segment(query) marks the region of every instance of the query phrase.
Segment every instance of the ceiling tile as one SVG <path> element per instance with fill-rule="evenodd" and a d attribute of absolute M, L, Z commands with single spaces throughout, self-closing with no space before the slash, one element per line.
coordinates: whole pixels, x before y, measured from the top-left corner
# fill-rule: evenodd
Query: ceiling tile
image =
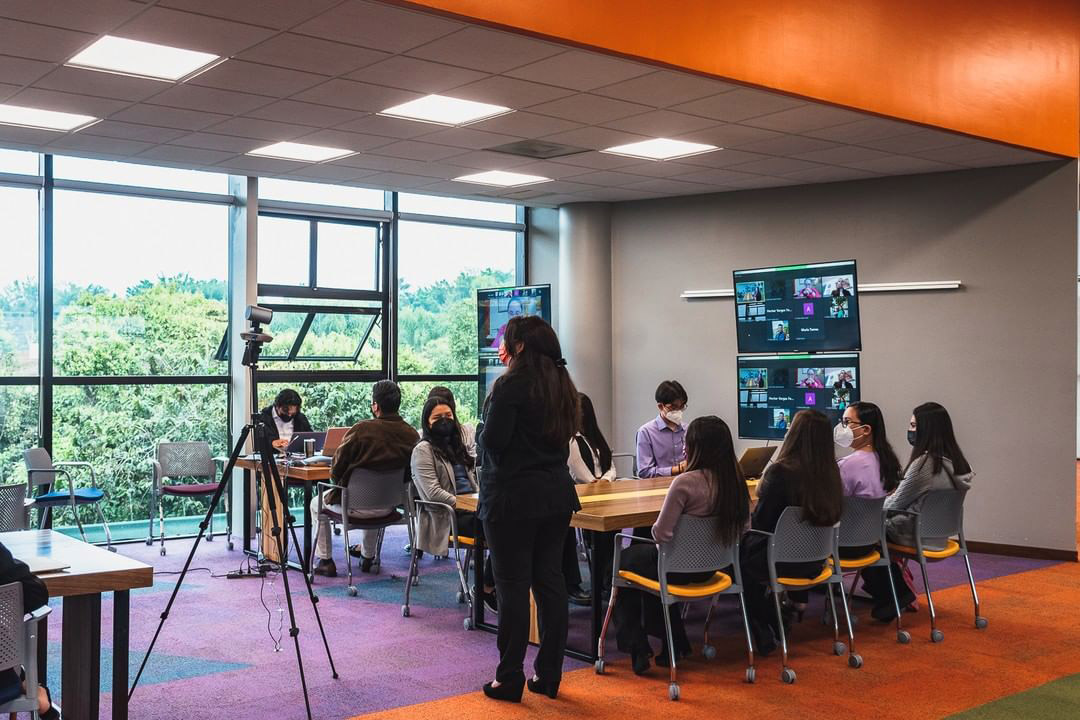
<path fill-rule="evenodd" d="M 804 153 L 793 153 L 793 156 L 799 159 L 836 165 L 843 165 L 849 163 L 889 156 L 888 153 L 859 146 L 849 145 L 842 145 L 835 147 L 811 151 Z"/>
<path fill-rule="evenodd" d="M 785 175 L 786 173 L 820 168 L 819 164 L 787 157 L 773 157 L 763 160 L 758 160 L 733 166 L 732 169 L 744 172 L 766 175 Z"/>
<path fill-rule="evenodd" d="M 272 98 L 265 96 L 198 86 L 185 83 L 173 86 L 153 98 L 154 104 L 187 109 L 228 114 L 242 114 L 273 102 Z"/>
<path fill-rule="evenodd" d="M 1057 158 L 1036 152 L 997 144 L 985 141 L 974 141 L 967 144 L 948 147 L 922 152 L 912 153 L 916 156 L 937 161 L 977 167 L 985 167 L 997 164 L 1006 165 L 1049 161 Z"/>
<path fill-rule="evenodd" d="M 535 138 L 585 127 L 578 123 L 521 111 L 501 115 L 492 119 L 471 124 L 469 128 L 504 134 L 522 138 Z"/>
<path fill-rule="evenodd" d="M 387 145 L 395 141 L 391 138 L 365 134 L 342 131 L 337 129 L 322 129 L 295 138 L 296 141 L 310 144 L 349 149 L 355 151 L 364 151 Z"/>
<path fill-rule="evenodd" d="M 293 99 L 361 111 L 377 112 L 423 96 L 421 94 L 398 89 L 340 79 L 334 79 L 296 95 Z"/>
<path fill-rule="evenodd" d="M 664 195 L 686 195 L 701 194 L 714 191 L 711 187 L 705 184 L 686 182 L 669 179 L 653 179 L 625 187 L 629 189 Z"/>
<path fill-rule="evenodd" d="M 218 134 L 233 135 L 240 137 L 262 139 L 270 141 L 289 141 L 310 132 L 310 127 L 246 117 L 236 117 L 224 121 L 209 128 L 211 132 Z"/>
<path fill-rule="evenodd" d="M 139 154 L 138 159 L 143 160 L 152 160 L 190 165 L 193 164 L 212 165 L 235 157 L 236 153 L 172 145 L 159 145 Z"/>
<path fill-rule="evenodd" d="M 228 118 L 229 116 L 215 113 L 210 113 L 146 104 L 138 104 L 113 114 L 110 119 L 193 131 L 197 131 Z"/>
<path fill-rule="evenodd" d="M 325 76 L 272 66 L 236 60 L 230 60 L 214 67 L 190 80 L 188 84 L 254 93 L 274 97 L 286 97 L 312 87 L 326 80 Z"/>
<path fill-rule="evenodd" d="M 424 187 L 423 194 L 436 194 L 460 197 L 465 197 L 472 196 L 481 186 L 469 183 L 449 181 L 440 181 Z"/>
<path fill-rule="evenodd" d="M 696 182 L 713 185 L 722 185 L 734 184 L 741 181 L 745 181 L 754 176 L 735 170 L 717 168 L 713 169 L 699 169 L 691 172 L 678 175 L 675 179 L 682 181 Z"/>
<path fill-rule="evenodd" d="M 716 168 L 721 168 L 753 161 L 767 159 L 771 156 L 734 149 L 724 149 L 716 152 L 706 153 L 678 159 L 667 163 L 688 166 L 696 166 Z"/>
<path fill-rule="evenodd" d="M 411 56 L 486 72 L 499 73 L 563 52 L 560 46 L 514 34 L 475 26 L 467 26 L 462 30 L 415 48 L 405 53 Z"/>
<path fill-rule="evenodd" d="M 514 167 L 515 172 L 534 175 L 551 178 L 557 180 L 565 178 L 571 178 L 578 175 L 582 175 L 590 172 L 590 169 L 551 161 L 537 161 Z"/>
<path fill-rule="evenodd" d="M 656 199 L 664 195 L 656 193 L 629 189 L 624 187 L 618 188 L 600 189 L 579 194 L 576 200 L 580 201 L 583 199 L 587 201 L 600 202 L 619 202 L 645 200 Z M 706 192 L 712 191 L 709 188 Z"/>
<path fill-rule="evenodd" d="M 897 155 L 893 156 L 849 163 L 848 166 L 854 168 L 882 174 L 904 174 L 925 173 L 959 169 L 954 165 L 950 165 L 921 158 Z"/>
<path fill-rule="evenodd" d="M 95 33 L 102 33 L 110 30 L 144 8 L 141 4 L 124 0 L 78 0 L 77 5 L 68 0 L 3 0 L 0 4 L 0 17 L 24 20 L 43 25 Z"/>
<path fill-rule="evenodd" d="M 839 147 L 836 143 L 820 139 L 796 135 L 782 135 L 777 137 L 750 142 L 740 143 L 734 147 L 745 151 L 782 156 L 788 156 L 820 150 L 824 150 Z"/>
<path fill-rule="evenodd" d="M 738 86 L 687 73 L 662 70 L 594 90 L 597 94 L 659 108 L 664 108 L 679 103 L 683 103 L 736 89 Z"/>
<path fill-rule="evenodd" d="M 803 101 L 757 89 L 740 88 L 725 93 L 673 106 L 671 109 L 723 121 L 734 122 L 806 104 Z"/>
<path fill-rule="evenodd" d="M 702 168 L 689 165 L 681 165 L 671 161 L 660 161 L 638 160 L 634 164 L 619 168 L 623 171 L 646 177 L 667 178 L 675 177 Z"/>
<path fill-rule="evenodd" d="M 633 134 L 617 130 L 599 127 L 585 127 L 578 129 L 544 136 L 543 140 L 575 147 L 599 150 L 648 139 L 647 136 Z"/>
<path fill-rule="evenodd" d="M 715 126 L 715 121 L 697 116 L 690 115 L 664 110 L 657 110 L 604 123 L 608 127 L 653 137 L 671 137 Z"/>
<path fill-rule="evenodd" d="M 853 122 L 865 118 L 863 114 L 853 111 L 816 103 L 807 103 L 790 109 L 745 120 L 743 124 L 789 133 L 799 133 Z"/>
<path fill-rule="evenodd" d="M 961 145 L 971 142 L 969 138 L 959 135 L 935 130 L 923 129 L 916 132 L 894 137 L 860 142 L 858 144 L 884 151 L 904 154 L 929 151 L 956 145 Z"/>
<path fill-rule="evenodd" d="M 294 176 L 298 179 L 315 179 L 339 182 L 345 182 L 374 174 L 374 172 L 357 168 L 342 166 L 331 163 L 320 163 L 301 168 L 288 174 L 290 176 Z"/>
<path fill-rule="evenodd" d="M 60 133 L 28 128 L 0 125 L 0 142 L 7 146 L 42 146 L 57 139 Z"/>
<path fill-rule="evenodd" d="M 531 112 L 548 115 L 586 124 L 600 124 L 649 111 L 650 107 L 603 97 L 584 93 L 530 107 Z"/>
<path fill-rule="evenodd" d="M 369 184 L 378 187 L 382 187 L 394 189 L 409 189 L 422 187 L 433 184 L 438 179 L 429 177 L 400 173 L 384 172 L 367 176 L 363 178 L 364 185 Z"/>
<path fill-rule="evenodd" d="M 1031 152 L 1016 148 L 1004 148 L 1002 152 L 993 155 L 970 159 L 958 164 L 970 167 L 988 167 L 1053 161 L 1060 160 L 1060 157 Z"/>
<path fill-rule="evenodd" d="M 785 179 L 797 180 L 807 183 L 820 183 L 866 179 L 876 177 L 874 173 L 851 168 L 824 166 L 818 168 L 793 172 L 785 175 Z"/>
<path fill-rule="evenodd" d="M 33 83 L 55 67 L 53 63 L 3 55 L 0 55 L 0 78 L 7 83 L 18 85 L 25 85 Z"/>
<path fill-rule="evenodd" d="M 91 34 L 0 18 L 0 47 L 5 55 L 52 62 L 64 62 L 93 41 L 95 37 Z"/>
<path fill-rule="evenodd" d="M 465 149 L 484 149 L 518 141 L 516 137 L 477 130 L 469 127 L 461 128 L 448 128 L 429 135 L 424 136 L 423 141 Z"/>
<path fill-rule="evenodd" d="M 576 176 L 573 177 L 573 181 L 593 185 L 608 187 L 612 187 L 623 186 L 644 181 L 645 177 L 624 172 L 614 171 L 597 171 Z"/>
<path fill-rule="evenodd" d="M 334 161 L 339 165 L 362 169 L 372 172 L 400 172 L 415 175 L 446 178 L 463 174 L 468 171 L 461 167 L 446 163 L 430 162 L 363 153 Z"/>
<path fill-rule="evenodd" d="M 264 40 L 273 35 L 274 30 L 155 6 L 150 8 L 115 31 L 113 35 L 176 47 L 212 53 L 227 57 Z"/>
<path fill-rule="evenodd" d="M 433 133 L 445 128 L 445 126 L 416 122 L 372 114 L 357 120 L 342 124 L 337 129 L 401 139 L 408 139 Z"/>
<path fill-rule="evenodd" d="M 531 187 L 537 190 L 544 190 L 550 193 L 576 193 L 597 190 L 596 186 L 564 180 L 555 181 L 536 185 Z"/>
<path fill-rule="evenodd" d="M 592 151 L 558 158 L 558 163 L 598 170 L 605 170 L 628 167 L 638 164 L 639 160 L 622 156 Z"/>
<path fill-rule="evenodd" d="M 294 171 L 307 164 L 299 162 L 270 158 L 242 155 L 228 160 L 224 165 L 230 170 L 239 170 L 256 174 L 269 174 L 274 175 Z"/>
<path fill-rule="evenodd" d="M 734 124 L 724 124 L 679 135 L 676 139 L 712 144 L 719 147 L 728 148 L 739 146 L 749 143 L 764 140 L 783 137 L 783 135 L 774 131 Z"/>
<path fill-rule="evenodd" d="M 237 56 L 237 59 L 332 76 L 340 75 L 379 61 L 390 56 L 384 52 L 292 33 L 285 33 L 271 38 Z"/>
<path fill-rule="evenodd" d="M 508 76 L 583 91 L 587 91 L 599 87 L 609 85 L 653 72 L 652 67 L 594 52 L 572 50 L 505 72 Z"/>
<path fill-rule="evenodd" d="M 36 82 L 33 86 L 45 89 L 76 93 L 132 102 L 143 101 L 171 87 L 169 83 L 115 74 L 61 66 Z"/>
<path fill-rule="evenodd" d="M 126 139 L 154 143 L 165 143 L 183 136 L 185 132 L 181 130 L 128 123 L 109 120 L 104 120 L 89 127 L 82 132 L 92 135 Z"/>
<path fill-rule="evenodd" d="M 403 140 L 374 149 L 373 154 L 422 161 L 437 161 L 463 153 L 460 148 L 451 147 L 410 140 Z"/>
<path fill-rule="evenodd" d="M 395 56 L 349 73 L 346 78 L 373 84 L 406 89 L 423 93 L 438 93 L 487 77 L 486 73 L 403 56 Z"/>
<path fill-rule="evenodd" d="M 159 5 L 215 17 L 283 29 L 310 18 L 337 4 L 341 0 L 228 0 L 224 3 L 220 0 L 159 0 Z"/>
<path fill-rule="evenodd" d="M 493 76 L 482 80 L 454 88 L 451 95 L 458 98 L 500 105 L 516 109 L 523 108 L 572 95 L 573 91 L 503 76 Z"/>
<path fill-rule="evenodd" d="M 453 32 L 463 27 L 461 23 L 429 14 L 389 6 L 376 2 L 363 2 L 359 0 L 350 0 L 294 28 L 294 32 L 312 36 L 395 53 L 399 53 Z"/>
<path fill-rule="evenodd" d="M 478 150 L 451 157 L 449 163 L 463 167 L 478 170 L 501 170 L 513 168 L 536 161 L 532 158 L 523 157 L 483 150 Z M 467 174 L 467 171 L 460 174 Z"/>
<path fill-rule="evenodd" d="M 749 175 L 743 180 L 734 181 L 729 183 L 729 188 L 738 189 L 773 188 L 801 184 L 799 181 L 783 177 L 759 175 Z"/>
<path fill-rule="evenodd" d="M 843 143 L 856 144 L 918 132 L 922 128 L 918 126 L 897 121 L 873 117 L 867 117 L 862 120 L 835 126 L 809 131 L 805 133 L 811 136 Z"/>
<path fill-rule="evenodd" d="M 327 106 L 288 100 L 283 100 L 246 112 L 246 115 L 257 118 L 308 125 L 322 128 L 331 127 L 363 117 L 361 112 Z"/>
<path fill-rule="evenodd" d="M 78 132 L 61 137 L 47 146 L 52 150 L 74 150 L 94 154 L 129 156 L 153 147 L 151 143 L 115 138 L 110 138 L 87 135 Z"/>
<path fill-rule="evenodd" d="M 203 132 L 189 134 L 174 140 L 170 144 L 186 147 L 227 152 L 230 156 L 247 152 L 266 144 L 262 139 L 240 137 Z"/>
<path fill-rule="evenodd" d="M 10 103 L 36 108 L 91 115 L 96 117 L 103 118 L 126 107 L 128 103 L 120 101 L 89 96 L 34 88 L 26 88 L 9 99 Z"/>

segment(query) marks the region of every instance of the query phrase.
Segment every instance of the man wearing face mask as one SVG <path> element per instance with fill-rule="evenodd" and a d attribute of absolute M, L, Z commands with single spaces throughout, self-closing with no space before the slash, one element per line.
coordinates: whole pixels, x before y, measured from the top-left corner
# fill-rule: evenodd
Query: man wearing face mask
<path fill-rule="evenodd" d="M 312 428 L 308 419 L 300 410 L 302 402 L 298 393 L 295 389 L 287 388 L 278 393 L 272 406 L 268 406 L 261 411 L 261 419 L 265 426 L 274 448 L 283 451 L 290 441 L 293 435 L 300 432 L 311 432 Z"/>
<path fill-rule="evenodd" d="M 683 418 L 688 399 L 686 391 L 678 381 L 668 380 L 659 384 L 655 394 L 659 415 L 638 430 L 636 444 L 638 474 L 641 478 L 675 476 L 686 470 L 685 438 L 686 430 Z"/>

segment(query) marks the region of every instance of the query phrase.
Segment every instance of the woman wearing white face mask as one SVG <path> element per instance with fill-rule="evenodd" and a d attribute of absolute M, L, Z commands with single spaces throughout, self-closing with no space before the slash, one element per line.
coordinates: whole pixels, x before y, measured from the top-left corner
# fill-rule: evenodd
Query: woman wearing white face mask
<path fill-rule="evenodd" d="M 855 402 L 845 410 L 841 421 L 834 429 L 834 440 L 839 447 L 852 448 L 855 452 L 838 460 L 844 495 L 852 497 L 880 498 L 895 490 L 900 480 L 900 465 L 897 457 L 887 439 L 884 421 L 879 406 L 869 402 Z"/>

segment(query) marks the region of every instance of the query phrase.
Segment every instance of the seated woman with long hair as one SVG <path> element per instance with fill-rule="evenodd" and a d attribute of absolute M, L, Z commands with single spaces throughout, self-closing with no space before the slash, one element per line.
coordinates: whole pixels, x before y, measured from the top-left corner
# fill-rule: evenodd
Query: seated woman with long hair
<path fill-rule="evenodd" d="M 720 538 L 733 545 L 745 529 L 749 516 L 749 496 L 746 484 L 736 459 L 730 431 L 726 423 L 718 417 L 706 416 L 694 420 L 687 429 L 686 442 L 688 469 L 672 482 L 657 520 L 651 529 L 656 543 L 670 542 L 680 517 L 684 515 L 716 518 Z M 634 673 L 641 674 L 649 669 L 652 652 L 648 636 L 661 638 L 664 647 L 656 660 L 658 665 L 669 666 L 671 649 L 667 646 L 662 604 L 657 597 L 645 592 L 624 589 L 620 591 L 613 615 L 618 649 L 631 654 Z M 635 542 L 622 552 L 619 568 L 658 580 L 657 545 Z M 680 615 L 672 605 L 670 619 L 677 658 L 688 655 L 691 648 Z M 702 582 L 712 577 L 714 571 L 695 573 L 669 573 L 667 580 L 673 584 Z"/>

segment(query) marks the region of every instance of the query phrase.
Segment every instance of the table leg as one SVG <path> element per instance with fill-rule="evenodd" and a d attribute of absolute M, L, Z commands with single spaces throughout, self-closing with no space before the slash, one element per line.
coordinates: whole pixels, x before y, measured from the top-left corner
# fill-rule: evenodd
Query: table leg
<path fill-rule="evenodd" d="M 128 683 L 129 661 L 129 622 L 130 594 L 128 590 L 118 590 L 113 593 L 114 604 L 113 611 L 112 698 L 112 720 L 128 720 Z"/>
<path fill-rule="evenodd" d="M 65 716 L 86 720 L 98 720 L 100 699 L 101 609 L 101 593 L 94 594 L 68 596 L 63 599 L 61 693 Z"/>
<path fill-rule="evenodd" d="M 485 610 L 482 598 L 483 589 L 484 545 L 482 534 L 478 532 L 474 538 L 473 577 L 473 625 L 475 629 L 483 629 L 485 622 Z"/>
<path fill-rule="evenodd" d="M 38 645 L 38 673 L 39 683 L 43 685 L 47 685 L 48 671 L 48 618 L 47 616 L 39 622 L 38 627 L 37 641 Z"/>
<path fill-rule="evenodd" d="M 313 486 L 311 480 L 305 480 L 303 486 L 304 490 L 303 515 L 303 555 L 300 559 L 301 568 L 303 573 L 310 573 L 309 562 L 312 555 L 312 531 L 313 527 L 310 506 L 313 495 Z"/>
<path fill-rule="evenodd" d="M 592 587 L 591 618 L 591 641 L 588 652 L 593 656 L 594 661 L 598 654 L 598 644 L 602 626 L 603 615 L 602 596 L 602 589 L 604 584 L 599 572 L 600 558 L 597 551 L 599 537 L 602 533 L 595 531 L 589 533 L 590 550 L 589 555 L 590 582 Z"/>
<path fill-rule="evenodd" d="M 243 531 L 242 549 L 244 553 L 251 554 L 251 543 L 253 535 L 253 517 L 254 515 L 252 505 L 252 473 L 246 467 L 243 471 L 243 507 L 242 511 L 243 515 L 242 521 Z"/>

